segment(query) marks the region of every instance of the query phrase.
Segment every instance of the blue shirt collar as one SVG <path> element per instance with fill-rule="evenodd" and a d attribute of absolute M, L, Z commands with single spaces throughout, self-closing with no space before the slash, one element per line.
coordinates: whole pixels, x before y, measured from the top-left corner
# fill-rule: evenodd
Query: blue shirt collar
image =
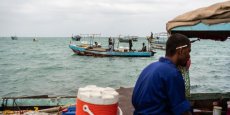
<path fill-rule="evenodd" d="M 175 67 L 177 66 L 169 59 L 165 57 L 160 57 L 159 60 L 159 62 L 161 62 L 169 64 L 174 66 Z"/>

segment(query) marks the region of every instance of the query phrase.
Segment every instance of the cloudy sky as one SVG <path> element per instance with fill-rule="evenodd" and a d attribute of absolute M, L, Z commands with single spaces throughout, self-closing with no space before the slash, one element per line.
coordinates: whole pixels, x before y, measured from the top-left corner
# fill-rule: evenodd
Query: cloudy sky
<path fill-rule="evenodd" d="M 188 11 L 213 4 L 218 2 L 227 1 L 225 0 L 0 0 L 0 36 L 7 36 L 16 35 L 20 37 L 24 36 L 28 36 L 33 37 L 33 36 L 42 37 L 47 36 L 51 37 L 70 36 L 73 34 L 92 33 L 100 33 L 104 36 L 118 36 L 119 34 L 126 35 L 148 36 L 151 32 L 156 33 L 165 31 L 165 26 L 168 21 L 179 15 Z"/>

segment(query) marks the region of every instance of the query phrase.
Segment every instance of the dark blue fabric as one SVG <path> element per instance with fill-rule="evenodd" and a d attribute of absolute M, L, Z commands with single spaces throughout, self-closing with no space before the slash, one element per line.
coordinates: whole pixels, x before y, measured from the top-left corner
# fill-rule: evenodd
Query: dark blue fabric
<path fill-rule="evenodd" d="M 175 64 L 172 63 L 169 59 L 161 57 L 158 62 L 155 62 L 149 65 L 143 70 L 138 79 L 134 88 L 132 99 L 132 103 L 135 109 L 134 114 L 135 115 L 180 115 L 185 112 L 191 110 L 190 103 L 186 100 L 185 95 L 185 90 L 184 81 L 180 72 L 177 68 Z"/>

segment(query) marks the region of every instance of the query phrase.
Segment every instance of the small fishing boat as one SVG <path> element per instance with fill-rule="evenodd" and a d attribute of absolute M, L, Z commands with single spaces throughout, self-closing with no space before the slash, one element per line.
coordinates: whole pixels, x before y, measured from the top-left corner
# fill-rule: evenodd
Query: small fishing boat
<path fill-rule="evenodd" d="M 37 38 L 33 38 L 33 42 L 35 42 L 39 40 Z"/>
<path fill-rule="evenodd" d="M 165 50 L 166 48 L 166 42 L 168 38 L 168 37 L 167 33 L 163 32 L 159 33 L 155 33 L 153 36 L 152 43 L 153 41 L 152 46 L 154 49 L 158 49 Z"/>
<path fill-rule="evenodd" d="M 165 50 L 166 48 L 166 42 L 168 38 L 167 34 L 163 33 L 157 33 L 153 35 L 152 31 L 151 33 L 151 36 L 147 38 L 147 39 L 150 44 L 151 49 L 158 49 Z"/>
<path fill-rule="evenodd" d="M 119 49 L 112 51 L 107 50 L 109 49 L 103 48 L 86 48 L 82 47 L 72 44 L 69 45 L 69 46 L 73 51 L 75 53 L 78 55 L 91 56 L 95 56 L 110 57 L 114 56 L 115 57 L 148 57 L 155 56 L 153 55 L 157 52 L 153 51 L 148 51 L 144 52 L 140 51 L 130 51 L 127 49 Z"/>
<path fill-rule="evenodd" d="M 155 45 L 156 44 L 164 44 L 165 45 L 168 38 L 168 37 L 167 33 L 163 32 L 161 33 L 155 33 L 153 36 Z"/>
<path fill-rule="evenodd" d="M 81 38 L 83 38 L 79 35 L 75 35 L 77 36 L 73 36 L 71 37 L 73 41 L 80 41 Z"/>
<path fill-rule="evenodd" d="M 136 42 L 137 40 L 138 42 L 138 36 L 125 36 L 123 37 L 119 36 L 118 38 L 119 42 L 124 42 L 128 43 L 130 39 L 131 40 Z"/>
<path fill-rule="evenodd" d="M 138 36 L 132 36 L 132 40 L 134 41 L 138 41 Z"/>
<path fill-rule="evenodd" d="M 116 49 L 114 48 L 115 40 L 110 37 L 109 40 L 109 48 L 103 48 L 97 44 L 97 42 L 94 42 L 94 37 L 90 37 L 90 44 L 83 44 L 79 45 L 71 44 L 70 43 L 69 48 L 73 50 L 74 53 L 78 55 L 89 56 L 93 56 L 110 57 L 150 57 L 155 55 L 153 54 L 157 53 L 153 50 L 147 50 L 146 46 L 145 45 L 145 50 L 132 50 L 132 48 L 125 48 L 117 47 Z M 129 40 L 129 45 L 133 44 L 131 43 L 133 42 Z M 118 47 L 120 42 L 120 40 L 118 43 Z M 96 44 L 92 44 L 92 43 L 96 43 Z"/>
<path fill-rule="evenodd" d="M 11 36 L 11 39 L 14 40 L 18 40 L 18 37 L 16 36 Z"/>

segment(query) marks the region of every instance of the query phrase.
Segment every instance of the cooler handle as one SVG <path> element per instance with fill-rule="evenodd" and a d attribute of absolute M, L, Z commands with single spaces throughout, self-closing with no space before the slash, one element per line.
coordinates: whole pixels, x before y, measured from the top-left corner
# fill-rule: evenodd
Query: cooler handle
<path fill-rule="evenodd" d="M 87 105 L 83 105 L 83 111 L 87 112 L 89 115 L 94 115 L 90 110 L 88 106 Z"/>

